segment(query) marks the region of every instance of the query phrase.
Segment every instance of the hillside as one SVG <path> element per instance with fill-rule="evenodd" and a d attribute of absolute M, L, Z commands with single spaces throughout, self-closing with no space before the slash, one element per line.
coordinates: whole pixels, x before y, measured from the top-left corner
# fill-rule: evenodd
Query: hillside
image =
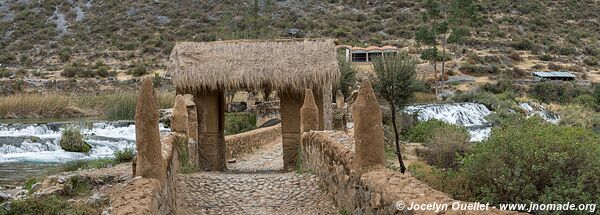
<path fill-rule="evenodd" d="M 152 69 L 162 69 L 175 41 L 208 41 L 247 38 L 270 38 L 287 36 L 288 29 L 299 29 L 302 37 L 331 37 L 339 39 L 340 43 L 365 46 L 391 44 L 405 48 L 412 53 L 416 53 L 414 38 L 415 31 L 426 24 L 423 18 L 425 1 L 345 1 L 331 0 L 327 1 L 307 0 L 300 1 L 248 0 L 241 1 L 223 0 L 168 1 L 160 0 L 126 1 L 104 0 L 2 0 L 0 7 L 0 62 L 4 68 L 0 73 L 0 78 L 16 74 L 28 73 L 18 69 L 35 70 L 37 76 L 45 76 L 47 71 L 58 71 L 68 67 L 78 74 L 82 69 L 88 72 L 78 77 L 117 76 L 120 71 L 143 74 Z M 507 0 L 484 0 L 476 2 L 478 14 L 469 38 L 463 44 L 450 46 L 450 51 L 454 52 L 454 68 L 463 67 L 465 62 L 470 64 L 463 71 L 483 75 L 496 74 L 502 71 L 518 69 L 559 69 L 564 68 L 580 73 L 583 78 L 596 77 L 599 70 L 600 48 L 600 6 L 597 0 L 574 1 L 542 0 L 513 1 Z"/>

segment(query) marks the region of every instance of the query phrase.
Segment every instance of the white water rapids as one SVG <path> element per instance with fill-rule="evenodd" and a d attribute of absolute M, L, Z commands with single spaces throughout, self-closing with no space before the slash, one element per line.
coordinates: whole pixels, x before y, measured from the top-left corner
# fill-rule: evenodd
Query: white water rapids
<path fill-rule="evenodd" d="M 36 124 L 0 124 L 0 163 L 21 163 L 25 162 L 46 163 L 63 163 L 75 160 L 103 158 L 108 157 L 113 157 L 114 151 L 129 148 L 135 148 L 135 125 L 130 122 L 95 122 L 87 125 L 79 124 L 58 123 Z M 65 126 L 72 126 L 80 128 L 86 142 L 92 146 L 90 153 L 83 153 L 69 152 L 62 150 L 59 144 L 61 133 Z M 167 131 L 167 129 L 160 125 L 160 131 Z"/>
<path fill-rule="evenodd" d="M 479 142 L 488 138 L 491 133 L 491 125 L 486 121 L 485 117 L 492 113 L 487 107 L 481 104 L 467 102 L 465 103 L 430 104 L 411 106 L 406 107 L 404 111 L 411 114 L 417 114 L 418 121 L 426 121 L 432 119 L 440 120 L 451 124 L 460 125 L 466 128 L 469 132 L 471 137 L 470 142 Z M 535 115 L 539 115 L 545 120 L 551 123 L 557 123 L 560 121 L 560 117 L 556 114 L 546 111 L 545 107 L 537 104 L 522 103 L 518 105 L 526 112 L 528 117 Z"/>

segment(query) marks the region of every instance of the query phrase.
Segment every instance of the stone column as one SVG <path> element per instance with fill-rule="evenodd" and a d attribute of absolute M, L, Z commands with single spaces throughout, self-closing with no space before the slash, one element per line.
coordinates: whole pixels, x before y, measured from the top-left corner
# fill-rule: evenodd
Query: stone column
<path fill-rule="evenodd" d="M 141 176 L 144 178 L 153 178 L 162 181 L 166 178 L 165 162 L 163 160 L 160 138 L 159 125 L 159 105 L 154 92 L 152 80 L 150 78 L 146 78 L 142 81 L 142 85 L 137 100 L 135 119 L 137 155 L 135 169 L 135 176 Z"/>
<path fill-rule="evenodd" d="M 188 146 L 188 152 L 190 156 L 190 160 L 193 167 L 199 167 L 198 152 L 198 123 L 196 106 L 194 102 L 194 97 L 190 94 L 184 94 L 183 97 L 185 101 L 188 114 L 188 139 L 189 137 Z"/>
<path fill-rule="evenodd" d="M 171 116 L 171 129 L 173 132 L 180 133 L 184 134 L 187 138 L 189 133 L 188 128 L 188 114 L 186 106 L 184 99 L 182 95 L 177 95 L 176 97 Z"/>
<path fill-rule="evenodd" d="M 338 90 L 336 93 L 336 105 L 337 109 L 343 109 L 345 106 L 345 99 L 343 94 L 341 90 Z"/>
<path fill-rule="evenodd" d="M 203 91 L 194 95 L 195 104 L 197 105 L 198 135 L 198 150 L 200 167 L 205 170 L 221 171 L 226 169 L 225 156 L 224 125 L 224 113 L 225 105 L 223 92 L 211 91 Z"/>
<path fill-rule="evenodd" d="M 300 110 L 301 124 L 301 132 L 307 132 L 313 130 L 319 130 L 319 111 L 317 105 L 313 96 L 312 90 L 306 89 L 304 96 L 304 101 L 303 105 Z"/>
<path fill-rule="evenodd" d="M 318 126 L 318 130 L 324 130 L 325 128 L 325 117 L 326 113 L 325 112 L 326 108 L 325 108 L 324 92 L 319 90 L 313 90 L 312 92 L 314 96 L 314 99 L 318 109 L 318 120 L 319 118 Z"/>
<path fill-rule="evenodd" d="M 347 124 L 345 113 L 345 103 L 344 96 L 341 91 L 342 90 L 338 90 L 336 94 L 336 109 L 334 109 L 333 114 L 333 129 L 336 130 L 348 132 L 347 131 L 346 123 Z"/>
<path fill-rule="evenodd" d="M 354 121 L 355 156 L 354 164 L 358 171 L 363 171 L 380 166 L 385 166 L 384 143 L 384 137 L 381 111 L 370 83 L 366 80 L 362 85 L 352 109 Z"/>
<path fill-rule="evenodd" d="M 296 163 L 296 158 L 300 141 L 300 109 L 302 105 L 303 100 L 302 93 L 286 92 L 279 92 L 280 101 L 282 133 L 283 146 L 283 150 L 284 170 L 290 171 L 295 169 Z"/>

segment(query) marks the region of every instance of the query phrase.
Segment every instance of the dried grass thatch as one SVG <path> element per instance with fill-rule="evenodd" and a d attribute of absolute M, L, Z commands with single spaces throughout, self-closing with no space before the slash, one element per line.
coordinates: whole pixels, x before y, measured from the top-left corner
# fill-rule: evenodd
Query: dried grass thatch
<path fill-rule="evenodd" d="M 181 89 L 202 90 L 236 90 L 241 89 L 256 90 L 267 87 L 280 91 L 301 91 L 306 88 L 320 89 L 337 81 L 340 76 L 335 51 L 334 41 L 330 39 L 307 39 L 305 40 L 245 40 L 206 42 L 185 42 L 176 44 L 171 54 L 167 71 L 176 87 Z"/>

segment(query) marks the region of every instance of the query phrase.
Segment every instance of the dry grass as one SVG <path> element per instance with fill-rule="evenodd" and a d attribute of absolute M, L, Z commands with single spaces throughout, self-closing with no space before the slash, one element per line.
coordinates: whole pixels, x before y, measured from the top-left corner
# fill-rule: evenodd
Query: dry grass
<path fill-rule="evenodd" d="M 51 94 L 47 95 L 35 94 L 20 94 L 7 96 L 0 99 L 0 118 L 61 118 L 72 117 L 95 116 L 105 117 L 109 119 L 133 119 L 137 95 L 135 91 L 125 93 L 104 94 L 94 95 L 69 95 Z M 172 107 L 174 100 L 174 93 L 158 93 L 157 96 L 161 108 L 168 108 Z"/>

